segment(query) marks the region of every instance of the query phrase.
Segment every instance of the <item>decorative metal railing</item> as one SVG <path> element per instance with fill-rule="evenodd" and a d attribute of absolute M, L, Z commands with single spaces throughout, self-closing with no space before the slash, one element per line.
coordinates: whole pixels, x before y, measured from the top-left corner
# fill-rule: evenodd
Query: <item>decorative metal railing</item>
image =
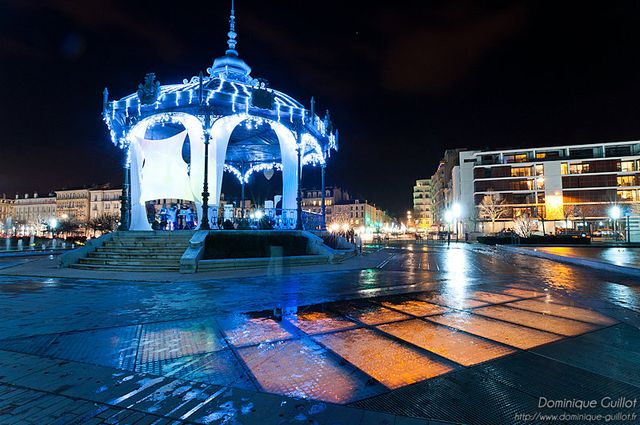
<path fill-rule="evenodd" d="M 286 229 L 296 229 L 297 209 L 285 209 L 275 208 L 258 211 L 246 211 L 243 218 L 241 213 L 230 217 L 224 217 L 224 214 L 216 208 L 212 208 L 210 212 L 211 224 L 212 229 L 251 229 L 255 230 Z M 302 226 L 304 230 L 320 230 L 322 225 L 322 215 L 317 213 L 302 211 Z"/>

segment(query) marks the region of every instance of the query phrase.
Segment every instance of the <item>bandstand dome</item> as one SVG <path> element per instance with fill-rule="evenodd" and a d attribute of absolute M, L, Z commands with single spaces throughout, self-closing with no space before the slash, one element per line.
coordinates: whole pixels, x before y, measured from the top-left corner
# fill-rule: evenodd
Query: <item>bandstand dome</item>
<path fill-rule="evenodd" d="M 289 211 L 299 210 L 298 192 L 303 166 L 308 164 L 324 166 L 331 151 L 338 148 L 338 132 L 334 129 L 327 112 L 322 119 L 316 114 L 313 98 L 308 109 L 287 94 L 269 87 L 266 80 L 252 77 L 250 67 L 240 58 L 236 49 L 235 15 L 232 3 L 226 54 L 220 57 L 203 73 L 177 84 L 161 85 L 154 74 L 147 74 L 136 92 L 117 100 L 109 100 L 106 88 L 103 99 L 103 117 L 110 131 L 112 142 L 124 151 L 125 184 L 123 188 L 123 198 L 130 198 L 130 212 L 123 201 L 122 220 L 131 230 L 151 229 L 146 217 L 145 202 L 156 199 L 181 199 L 193 201 L 198 207 L 200 222 L 210 206 L 215 210 L 219 204 L 223 174 L 230 173 L 243 185 L 248 182 L 252 173 L 272 169 L 281 170 L 283 179 L 282 208 Z M 298 216 L 290 222 L 295 226 Z"/>

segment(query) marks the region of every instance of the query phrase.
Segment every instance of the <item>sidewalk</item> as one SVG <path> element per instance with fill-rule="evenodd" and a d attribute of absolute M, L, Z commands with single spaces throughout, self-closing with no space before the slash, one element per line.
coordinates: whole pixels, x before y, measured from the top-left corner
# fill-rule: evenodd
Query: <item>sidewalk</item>
<path fill-rule="evenodd" d="M 595 255 L 589 255 L 578 248 L 570 248 L 565 252 L 560 251 L 555 253 L 551 247 L 520 247 L 504 245 L 496 245 L 496 249 L 535 257 L 583 267 L 627 275 L 627 276 L 640 277 L 640 265 L 633 261 L 619 261 L 615 263 L 604 259 Z M 583 249 L 595 250 L 600 249 L 593 247 Z"/>
<path fill-rule="evenodd" d="M 83 270 L 58 267 L 58 260 L 56 256 L 50 256 L 45 258 L 41 258 L 16 264 L 0 269 L 0 275 L 9 276 L 51 277 L 64 278 L 93 279 L 159 282 L 203 281 L 212 279 L 269 276 L 271 272 L 266 268 L 244 269 L 231 269 L 184 274 L 177 272 L 124 272 Z M 382 251 L 349 258 L 338 264 L 328 264 L 292 267 L 282 267 L 282 274 L 318 273 L 376 268 L 390 257 L 389 253 Z"/>

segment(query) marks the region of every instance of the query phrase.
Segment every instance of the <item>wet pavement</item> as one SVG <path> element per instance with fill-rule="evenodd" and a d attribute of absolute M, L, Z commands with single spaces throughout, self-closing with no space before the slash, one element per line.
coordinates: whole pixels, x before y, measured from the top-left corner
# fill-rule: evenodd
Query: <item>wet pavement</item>
<path fill-rule="evenodd" d="M 607 262 L 616 265 L 621 266 L 640 267 L 640 248 L 636 247 L 608 247 L 604 248 L 598 247 L 541 247 L 536 249 L 547 253 L 576 258 L 584 258 Z"/>
<path fill-rule="evenodd" d="M 386 248 L 386 258 L 378 268 L 355 271 L 165 283 L 0 276 L 0 423 L 231 423 L 406 424 L 442 421 L 453 423 L 560 423 L 559 415 L 612 414 L 619 423 L 633 423 L 623 415 L 640 414 L 640 406 L 582 410 L 571 406 L 538 408 L 539 399 L 640 398 L 640 286 L 631 278 L 596 272 L 546 260 L 471 245 L 433 246 L 409 243 Z M 576 415 L 568 423 L 584 423 Z"/>

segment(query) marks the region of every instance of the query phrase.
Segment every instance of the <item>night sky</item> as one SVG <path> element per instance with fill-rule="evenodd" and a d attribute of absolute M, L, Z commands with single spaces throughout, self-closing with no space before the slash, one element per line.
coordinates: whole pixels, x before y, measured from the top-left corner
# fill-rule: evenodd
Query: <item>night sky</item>
<path fill-rule="evenodd" d="M 484 148 L 530 146 L 639 139 L 640 131 L 640 1 L 593 2 L 535 1 L 485 2 L 459 1 L 365 1 L 325 0 L 321 2 L 237 0 L 238 53 L 253 69 L 252 76 L 267 78 L 271 86 L 293 96 L 308 107 L 310 96 L 315 96 L 318 110 L 329 109 L 341 136 L 340 151 L 331 157 L 327 183 L 340 185 L 397 214 L 410 206 L 413 179 L 431 176 L 446 147 Z M 204 71 L 226 48 L 229 1 L 176 2 L 109 0 L 0 0 L 0 193 L 46 192 L 60 187 L 109 182 L 120 184 L 120 153 L 111 143 L 101 116 L 103 87 L 108 86 L 112 100 L 134 92 L 146 72 L 155 72 L 162 84 L 176 83 Z"/>

